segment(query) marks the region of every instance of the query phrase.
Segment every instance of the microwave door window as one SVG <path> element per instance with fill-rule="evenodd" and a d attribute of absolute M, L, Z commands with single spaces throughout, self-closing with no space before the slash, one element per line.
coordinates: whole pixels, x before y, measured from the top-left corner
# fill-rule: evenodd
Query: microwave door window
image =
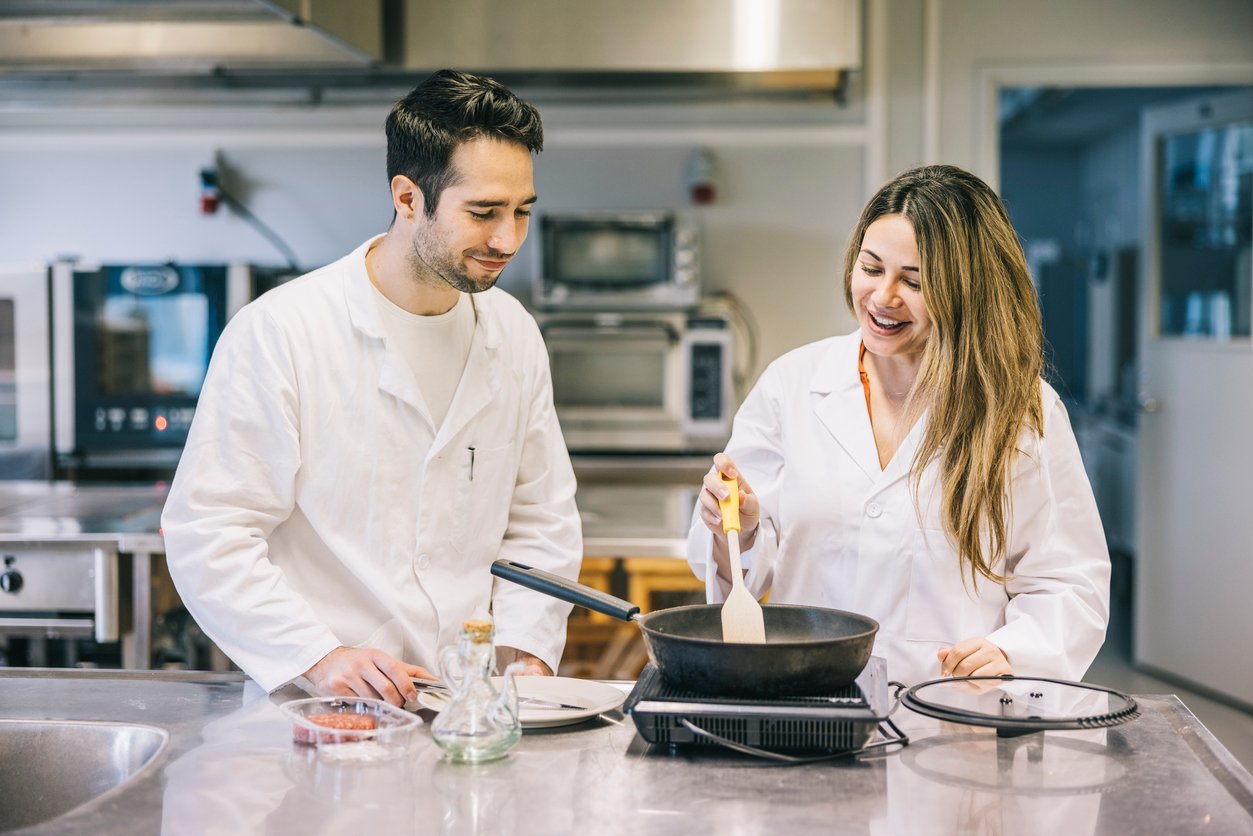
<path fill-rule="evenodd" d="M 208 365 L 210 312 L 207 296 L 199 293 L 181 293 L 165 296 L 110 296 L 104 302 L 98 318 L 98 385 L 101 394 L 116 395 L 149 393 L 197 396 L 201 388 Z"/>
<path fill-rule="evenodd" d="M 0 442 L 12 442 L 17 440 L 16 342 L 15 304 L 12 299 L 0 299 Z"/>
<path fill-rule="evenodd" d="M 662 412 L 665 406 L 665 355 L 658 352 L 600 351 L 585 349 L 566 351 L 556 350 L 552 353 L 552 371 L 555 403 L 560 410 L 602 410 L 607 408 L 646 412 Z"/>
<path fill-rule="evenodd" d="M 667 256 L 664 236 L 652 229 L 592 228 L 583 230 L 568 230 L 559 240 L 554 275 L 561 283 L 614 287 L 648 285 L 662 282 L 666 273 Z"/>

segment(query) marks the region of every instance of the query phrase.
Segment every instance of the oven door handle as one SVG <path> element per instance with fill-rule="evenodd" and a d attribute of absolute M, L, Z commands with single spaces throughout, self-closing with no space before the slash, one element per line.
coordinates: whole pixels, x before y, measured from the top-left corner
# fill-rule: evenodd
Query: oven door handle
<path fill-rule="evenodd" d="M 6 634 L 52 636 L 70 635 L 75 636 L 88 636 L 94 634 L 95 626 L 92 618 L 79 618 L 23 617 L 0 617 L 0 635 Z"/>
<path fill-rule="evenodd" d="M 592 330 L 599 334 L 607 333 L 625 336 L 646 336 L 645 332 L 659 332 L 664 333 L 672 347 L 680 341 L 680 336 L 676 328 L 668 323 L 660 321 L 633 321 L 608 323 L 592 319 L 584 320 L 565 320 L 540 324 L 541 335 L 546 339 L 551 332 L 571 330 L 582 331 Z"/>

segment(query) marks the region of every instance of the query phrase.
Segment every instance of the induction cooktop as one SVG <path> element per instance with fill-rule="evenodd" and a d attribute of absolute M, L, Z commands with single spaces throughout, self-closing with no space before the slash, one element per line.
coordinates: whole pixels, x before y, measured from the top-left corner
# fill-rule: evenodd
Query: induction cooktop
<path fill-rule="evenodd" d="M 720 697 L 675 689 L 664 683 L 656 666 L 647 664 L 621 710 L 632 717 L 642 738 L 650 743 L 678 747 L 726 746 L 715 738 L 771 752 L 815 754 L 854 751 L 866 745 L 881 722 L 887 719 L 889 704 L 886 663 L 874 656 L 855 682 L 828 694 L 760 700 Z"/>

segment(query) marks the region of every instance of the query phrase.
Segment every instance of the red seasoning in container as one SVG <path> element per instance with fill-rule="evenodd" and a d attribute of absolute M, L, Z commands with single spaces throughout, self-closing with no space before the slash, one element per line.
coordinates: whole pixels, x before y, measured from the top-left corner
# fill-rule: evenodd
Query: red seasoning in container
<path fill-rule="evenodd" d="M 335 731 L 368 731 L 376 729 L 378 725 L 376 717 L 369 715 L 345 713 L 324 713 L 304 717 L 304 721 Z M 320 743 L 352 742 L 361 739 L 351 735 L 340 735 L 333 732 L 322 734 L 295 723 L 293 727 L 293 738 L 296 742 L 314 745 Z"/>

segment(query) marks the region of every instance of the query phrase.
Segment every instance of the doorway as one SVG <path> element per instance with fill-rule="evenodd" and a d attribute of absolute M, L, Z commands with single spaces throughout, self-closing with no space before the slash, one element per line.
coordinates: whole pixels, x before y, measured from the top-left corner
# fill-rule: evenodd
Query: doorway
<path fill-rule="evenodd" d="M 1025 86 L 1001 88 L 999 106 L 999 189 L 1022 242 L 1040 298 L 1047 344 L 1048 379 L 1066 401 L 1116 562 L 1133 556 L 1139 378 L 1138 338 L 1143 237 L 1141 218 L 1143 200 L 1140 124 L 1145 109 L 1232 89 L 1211 86 L 1092 87 Z M 1120 587 L 1130 581 L 1120 576 Z"/>
<path fill-rule="evenodd" d="M 1133 645 L 1137 559 L 1136 512 L 1141 475 L 1143 350 L 1144 311 L 1157 311 L 1144 297 L 1142 278 L 1146 268 L 1144 208 L 1154 195 L 1147 194 L 1142 126 L 1146 113 L 1174 104 L 1249 88 L 1233 86 L 1158 86 L 1124 87 L 1008 86 L 999 88 L 999 189 L 1021 238 L 1040 297 L 1048 349 L 1049 380 L 1066 401 L 1105 528 L 1113 563 L 1109 643 L 1124 659 L 1136 658 Z"/>

